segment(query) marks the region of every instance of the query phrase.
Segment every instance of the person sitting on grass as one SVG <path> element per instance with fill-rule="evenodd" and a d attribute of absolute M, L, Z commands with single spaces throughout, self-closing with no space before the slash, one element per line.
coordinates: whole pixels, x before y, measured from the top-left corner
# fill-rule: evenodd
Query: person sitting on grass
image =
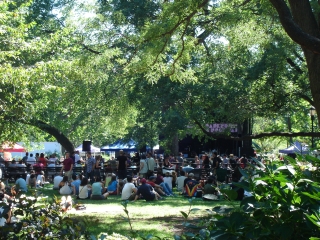
<path fill-rule="evenodd" d="M 214 185 L 214 180 L 213 178 L 209 178 L 206 183 L 203 189 L 202 194 L 203 200 L 216 200 L 219 198 L 217 197 L 218 191 L 216 189 L 216 187 Z"/>
<path fill-rule="evenodd" d="M 122 190 L 121 199 L 122 200 L 134 200 L 137 192 L 137 188 L 135 186 L 132 182 L 133 180 L 132 176 L 128 175 L 126 179 L 127 181 Z"/>
<path fill-rule="evenodd" d="M 199 182 L 194 179 L 194 175 L 193 173 L 189 173 L 189 177 L 192 179 L 186 182 L 185 191 L 185 196 L 188 197 L 200 197 L 202 196 L 202 192 L 198 192 L 198 189 L 202 189 L 201 184 L 199 184 Z"/>
<path fill-rule="evenodd" d="M 160 185 L 167 196 L 169 196 L 173 195 L 173 193 L 168 184 L 164 182 L 162 174 L 162 172 L 160 171 L 157 172 L 157 178 L 156 176 L 155 183 L 159 185 Z"/>
<path fill-rule="evenodd" d="M 181 194 L 184 190 L 184 181 L 186 178 L 185 173 L 184 171 L 180 171 L 180 175 L 181 176 L 177 177 L 176 182 L 177 189 Z"/>
<path fill-rule="evenodd" d="M 68 176 L 64 176 L 62 181 L 60 182 L 59 187 L 60 190 L 59 191 L 61 195 L 68 195 L 72 194 L 72 189 L 69 184 L 68 180 Z"/>
<path fill-rule="evenodd" d="M 145 178 L 142 178 L 140 181 L 140 182 L 142 185 L 138 188 L 137 193 L 133 202 L 139 199 L 139 198 L 141 194 L 141 198 L 146 200 L 147 201 L 152 201 L 160 199 L 162 199 L 158 193 L 156 193 L 150 185 L 145 182 L 147 182 Z"/>
<path fill-rule="evenodd" d="M 15 184 L 17 187 L 16 186 L 16 191 L 20 193 L 27 193 L 28 189 L 27 190 L 27 185 L 25 179 L 21 178 L 23 177 L 21 176 L 16 180 Z"/>
<path fill-rule="evenodd" d="M 116 177 L 114 174 L 111 178 L 111 180 L 108 185 L 107 190 L 107 191 L 109 194 L 110 195 L 117 195 L 118 193 L 118 183 L 116 179 Z"/>
<path fill-rule="evenodd" d="M 6 202 L 5 197 L 5 195 L 3 191 L 0 191 L 0 216 L 1 214 L 0 221 L 0 227 L 3 227 L 7 225 L 5 224 L 9 224 L 11 223 L 11 219 L 12 211 L 10 207 Z M 2 215 L 3 211 L 7 211 L 7 213 Z"/>
<path fill-rule="evenodd" d="M 102 200 L 107 199 L 107 198 L 109 194 L 108 192 L 104 193 L 104 189 L 103 184 L 101 181 L 101 177 L 97 177 L 92 185 L 92 192 L 91 199 L 94 200 Z M 79 190 L 80 192 L 80 189 Z"/>
<path fill-rule="evenodd" d="M 76 195 L 79 195 L 79 187 L 81 183 L 81 181 L 78 176 L 79 175 L 73 174 L 72 176 L 72 180 L 71 185 L 73 189 L 73 193 Z"/>
<path fill-rule="evenodd" d="M 172 172 L 172 189 L 176 187 L 177 174 L 174 170 L 174 172 Z"/>
<path fill-rule="evenodd" d="M 62 212 L 65 212 L 72 209 L 72 200 L 71 196 L 67 196 L 66 198 L 64 195 L 61 199 L 60 205 L 61 207 Z"/>
<path fill-rule="evenodd" d="M 172 193 L 172 184 L 173 178 L 171 174 L 170 176 L 170 172 L 166 172 L 165 177 L 163 179 L 164 183 L 167 183 L 168 184 L 169 188 L 171 191 Z"/>
<path fill-rule="evenodd" d="M 88 184 L 88 180 L 87 178 L 83 178 L 81 181 L 79 188 L 79 192 L 78 195 L 79 199 L 89 199 L 91 195 L 91 188 L 92 188 L 90 184 Z"/>
<path fill-rule="evenodd" d="M 111 181 L 113 175 L 116 175 L 112 173 L 108 173 L 105 179 L 105 185 L 106 189 Z"/>
<path fill-rule="evenodd" d="M 43 186 L 45 182 L 45 178 L 44 171 L 41 171 L 40 174 L 39 173 L 36 179 L 36 186 L 39 187 L 43 187 Z"/>
<path fill-rule="evenodd" d="M 59 190 L 60 189 L 59 186 L 60 183 L 63 179 L 63 177 L 59 175 L 58 175 L 54 177 L 53 182 L 53 190 Z"/>
<path fill-rule="evenodd" d="M 1 190 L 4 194 L 4 199 L 7 200 L 7 201 L 12 199 L 11 196 L 7 195 L 6 192 L 6 187 L 4 183 L 2 182 L 0 182 L 0 192 Z"/>
<path fill-rule="evenodd" d="M 163 188 L 159 185 L 155 183 L 156 177 L 154 176 L 150 176 L 148 182 L 147 180 L 147 185 L 148 183 L 151 187 L 155 188 L 154 189 L 159 195 L 164 196 L 168 196 L 171 194 L 166 194 L 163 190 Z"/>
<path fill-rule="evenodd" d="M 30 173 L 30 175 L 28 179 L 28 184 L 31 188 L 35 188 L 36 186 L 36 175 L 34 170 L 31 170 Z"/>

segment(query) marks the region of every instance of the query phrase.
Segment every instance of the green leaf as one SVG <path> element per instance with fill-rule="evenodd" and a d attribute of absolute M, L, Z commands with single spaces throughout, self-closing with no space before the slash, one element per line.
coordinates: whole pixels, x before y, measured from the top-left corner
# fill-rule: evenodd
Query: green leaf
<path fill-rule="evenodd" d="M 256 186 L 261 185 L 268 186 L 268 184 L 264 181 L 260 180 L 256 180 L 258 181 L 255 181 L 255 184 Z"/>
<path fill-rule="evenodd" d="M 313 215 L 310 215 L 305 213 L 304 215 L 308 218 L 307 219 L 317 227 L 320 228 L 320 223 L 319 219 L 315 219 L 317 218 Z"/>
<path fill-rule="evenodd" d="M 174 240 L 181 240 L 181 236 L 177 235 L 172 236 L 174 237 Z"/>
<path fill-rule="evenodd" d="M 301 194 L 302 194 L 316 200 L 320 200 L 320 197 L 316 196 L 316 195 L 308 193 L 309 192 L 301 192 Z"/>
<path fill-rule="evenodd" d="M 292 166 L 288 166 L 288 169 L 293 176 L 297 175 L 296 174 L 296 171 L 295 170 Z"/>
<path fill-rule="evenodd" d="M 241 174 L 247 179 L 249 179 L 249 175 L 248 175 L 247 171 L 240 168 L 238 168 Z"/>
<path fill-rule="evenodd" d="M 188 218 L 188 214 L 182 211 L 180 211 L 184 218 L 187 219 Z"/>
<path fill-rule="evenodd" d="M 312 183 L 313 183 L 313 181 L 309 179 L 299 179 L 297 183 L 298 184 L 303 182 Z"/>
<path fill-rule="evenodd" d="M 233 209 L 233 208 L 225 206 L 219 206 L 215 207 L 211 210 L 213 211 L 220 214 L 226 214 L 232 211 Z"/>
<path fill-rule="evenodd" d="M 221 189 L 220 188 L 220 192 L 226 194 L 229 199 L 232 200 L 236 200 L 238 196 L 238 194 L 235 190 Z"/>
<path fill-rule="evenodd" d="M 294 189 L 294 186 L 290 183 L 286 183 L 286 184 L 290 190 L 291 191 L 295 190 Z"/>
<path fill-rule="evenodd" d="M 232 184 L 240 188 L 242 188 L 247 191 L 249 191 L 247 192 L 251 191 L 249 184 L 247 181 L 243 181 L 241 182 L 233 182 Z"/>

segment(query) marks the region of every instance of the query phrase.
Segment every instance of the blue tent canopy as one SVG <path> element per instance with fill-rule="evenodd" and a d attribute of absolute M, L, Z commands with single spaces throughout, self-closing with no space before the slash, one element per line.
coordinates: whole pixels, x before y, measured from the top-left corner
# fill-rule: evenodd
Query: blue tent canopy
<path fill-rule="evenodd" d="M 303 146 L 300 142 L 296 141 L 293 145 L 285 149 L 279 150 L 279 153 L 290 154 L 290 153 L 307 154 L 309 153 L 309 150 L 307 146 Z"/>
<path fill-rule="evenodd" d="M 128 150 L 132 151 L 136 151 L 136 142 L 132 140 L 131 139 L 128 143 L 127 141 L 126 143 L 121 140 L 119 140 L 112 144 L 111 144 L 101 147 L 101 151 L 116 151 L 121 150 L 128 151 Z"/>

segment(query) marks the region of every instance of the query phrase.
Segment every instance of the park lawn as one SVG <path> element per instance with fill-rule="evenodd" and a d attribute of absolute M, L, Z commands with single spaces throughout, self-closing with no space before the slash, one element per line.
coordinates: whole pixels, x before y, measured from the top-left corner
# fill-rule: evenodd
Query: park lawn
<path fill-rule="evenodd" d="M 131 221 L 133 230 L 132 232 L 124 211 L 124 207 L 121 203 L 120 196 L 109 196 L 107 200 L 75 200 L 75 202 L 86 206 L 86 210 L 82 211 L 77 211 L 73 210 L 69 212 L 70 216 L 75 217 L 80 220 L 85 220 L 87 224 L 87 230 L 95 236 L 104 233 L 112 234 L 113 232 L 135 237 L 139 234 L 145 237 L 150 234 L 161 238 L 173 239 L 173 234 L 179 234 L 184 231 L 183 223 L 184 219 L 180 211 L 188 212 L 190 208 L 190 204 L 187 198 L 177 194 L 175 197 L 168 197 L 164 200 L 152 202 L 148 202 L 141 200 L 134 202 L 128 202 L 127 207 Z M 201 199 L 196 198 L 192 200 L 192 208 L 200 209 L 191 213 L 188 221 L 195 224 L 199 221 L 199 217 L 209 216 L 206 209 L 211 209 L 216 206 L 226 205 L 230 205 L 230 202 L 224 201 L 204 201 Z M 51 201 L 54 196 L 61 197 L 57 191 L 52 190 L 52 185 L 49 185 L 44 188 L 39 190 L 42 192 L 41 196 L 48 196 L 47 200 Z"/>

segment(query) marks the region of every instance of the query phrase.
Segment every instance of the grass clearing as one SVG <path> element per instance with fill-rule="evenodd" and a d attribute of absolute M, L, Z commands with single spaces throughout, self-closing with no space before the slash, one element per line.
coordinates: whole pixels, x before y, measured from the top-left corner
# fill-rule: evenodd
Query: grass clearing
<path fill-rule="evenodd" d="M 179 234 L 184 230 L 182 224 L 184 219 L 180 211 L 188 213 L 190 206 L 188 199 L 180 195 L 173 197 L 168 197 L 164 200 L 151 202 L 147 202 L 142 200 L 128 203 L 127 208 L 131 221 L 133 230 L 144 236 L 150 235 L 172 239 L 174 234 Z M 112 234 L 113 232 L 133 236 L 124 211 L 124 207 L 121 203 L 120 196 L 109 196 L 107 200 L 75 200 L 76 203 L 80 203 L 86 205 L 86 210 L 82 211 L 71 210 L 67 214 L 80 220 L 85 220 L 89 231 L 96 236 L 102 233 Z M 211 209 L 216 206 L 226 205 L 230 205 L 230 202 L 224 201 L 205 201 L 197 198 L 192 201 L 192 208 L 196 208 L 200 210 L 191 213 L 188 221 L 197 222 L 199 217 L 203 217 L 208 215 L 205 209 Z M 58 191 L 52 190 L 52 185 L 49 185 L 39 191 L 42 192 L 41 196 L 48 196 L 47 200 L 42 201 L 51 201 L 56 196 L 60 198 Z"/>

